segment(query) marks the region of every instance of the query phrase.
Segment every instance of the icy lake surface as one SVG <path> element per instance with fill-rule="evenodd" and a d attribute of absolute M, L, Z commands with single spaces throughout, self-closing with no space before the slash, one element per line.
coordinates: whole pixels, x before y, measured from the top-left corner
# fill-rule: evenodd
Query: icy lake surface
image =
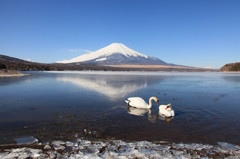
<path fill-rule="evenodd" d="M 26 72 L 29 76 L 0 78 L 0 158 L 17 155 L 28 157 L 52 157 L 60 155 L 74 158 L 83 156 L 87 157 L 102 158 L 108 157 L 123 158 L 139 157 L 153 158 L 160 154 L 168 158 L 179 156 L 186 159 L 190 156 L 200 157 L 204 156 L 212 157 L 216 156 L 220 157 L 239 156 L 240 134 L 240 73 L 218 73 L 210 72 L 206 73 L 156 72 L 80 72 L 70 71 L 68 72 Z M 165 118 L 158 114 L 158 106 L 155 102 L 151 111 L 128 107 L 124 100 L 135 96 L 141 97 L 147 101 L 152 96 L 156 96 L 162 105 L 171 103 L 176 115 L 174 118 Z"/>

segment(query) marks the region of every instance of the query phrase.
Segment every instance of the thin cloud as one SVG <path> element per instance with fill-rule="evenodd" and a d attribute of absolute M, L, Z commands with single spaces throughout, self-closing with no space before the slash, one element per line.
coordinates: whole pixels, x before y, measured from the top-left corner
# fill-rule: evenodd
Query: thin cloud
<path fill-rule="evenodd" d="M 92 52 L 90 50 L 80 49 L 67 49 L 67 52 L 76 53 L 87 53 Z"/>
<path fill-rule="evenodd" d="M 23 59 L 26 61 L 31 62 L 31 59 Z"/>
<path fill-rule="evenodd" d="M 87 53 L 89 53 L 93 51 L 87 50 L 83 50 Z"/>

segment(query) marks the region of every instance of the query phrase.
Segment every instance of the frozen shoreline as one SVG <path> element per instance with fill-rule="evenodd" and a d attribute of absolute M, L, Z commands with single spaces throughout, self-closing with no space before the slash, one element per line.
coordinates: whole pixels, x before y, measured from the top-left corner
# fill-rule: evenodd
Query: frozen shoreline
<path fill-rule="evenodd" d="M 26 74 L 16 71 L 12 71 L 6 70 L 8 71 L 1 71 L 0 69 L 0 77 L 15 77 L 28 75 L 30 74 Z"/>
<path fill-rule="evenodd" d="M 35 158 L 122 158 L 186 158 L 198 158 L 202 157 L 217 158 L 240 158 L 240 146 L 236 145 L 229 144 L 224 142 L 219 142 L 218 145 L 214 145 L 194 144 L 196 143 L 188 144 L 161 144 L 145 141 L 131 142 L 127 142 L 119 140 L 107 140 L 91 141 L 82 139 L 78 139 L 72 142 L 68 141 L 55 141 L 48 143 L 38 143 L 36 139 L 34 145 L 31 141 L 29 145 L 25 143 L 22 145 L 21 144 L 10 147 L 6 145 L 5 149 L 2 145 L 0 148 L 0 157 L 5 159 L 10 158 L 26 158 L 30 157 Z"/>
<path fill-rule="evenodd" d="M 3 75 L 5 74 L 0 74 L 0 77 L 16 77 L 28 75 L 29 74 L 11 74 L 7 75 L 9 74 Z"/>

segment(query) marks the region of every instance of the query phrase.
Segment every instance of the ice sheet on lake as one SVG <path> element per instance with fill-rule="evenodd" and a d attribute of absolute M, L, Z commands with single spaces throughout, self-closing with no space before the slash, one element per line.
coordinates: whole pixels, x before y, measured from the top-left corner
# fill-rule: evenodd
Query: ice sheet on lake
<path fill-rule="evenodd" d="M 166 71 L 168 72 L 162 71 L 125 71 L 45 71 L 43 72 L 50 73 L 54 73 L 71 74 L 78 74 L 95 75 L 132 75 L 150 76 L 187 76 L 240 76 L 240 73 L 236 72 L 177 72 L 171 71 L 173 72 Z"/>
<path fill-rule="evenodd" d="M 41 145 L 44 147 L 41 149 L 26 147 L 8 149 L 10 148 L 2 149 L 0 152 L 0 158 L 8 159 L 13 158 L 77 158 L 119 158 L 123 159 L 128 158 L 202 158 L 240 158 L 240 146 L 230 144 L 222 142 L 219 142 L 219 145 L 215 145 L 191 144 L 173 144 L 163 145 L 158 143 L 154 143 L 145 141 L 131 142 L 127 142 L 119 140 L 92 141 L 80 139 L 72 142 L 68 141 L 55 141 Z"/>
<path fill-rule="evenodd" d="M 15 141 L 16 141 L 18 145 L 29 144 L 37 143 L 38 141 L 38 139 L 37 139 L 32 136 L 30 136 L 26 137 L 16 138 Z"/>

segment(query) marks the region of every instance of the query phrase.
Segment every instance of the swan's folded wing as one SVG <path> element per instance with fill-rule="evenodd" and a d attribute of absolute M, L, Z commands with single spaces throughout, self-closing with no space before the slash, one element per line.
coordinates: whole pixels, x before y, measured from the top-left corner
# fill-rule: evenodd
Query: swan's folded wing
<path fill-rule="evenodd" d="M 130 101 L 129 104 L 131 106 L 141 108 L 146 108 L 148 105 L 142 98 L 138 97 L 131 97 L 127 99 Z"/>

